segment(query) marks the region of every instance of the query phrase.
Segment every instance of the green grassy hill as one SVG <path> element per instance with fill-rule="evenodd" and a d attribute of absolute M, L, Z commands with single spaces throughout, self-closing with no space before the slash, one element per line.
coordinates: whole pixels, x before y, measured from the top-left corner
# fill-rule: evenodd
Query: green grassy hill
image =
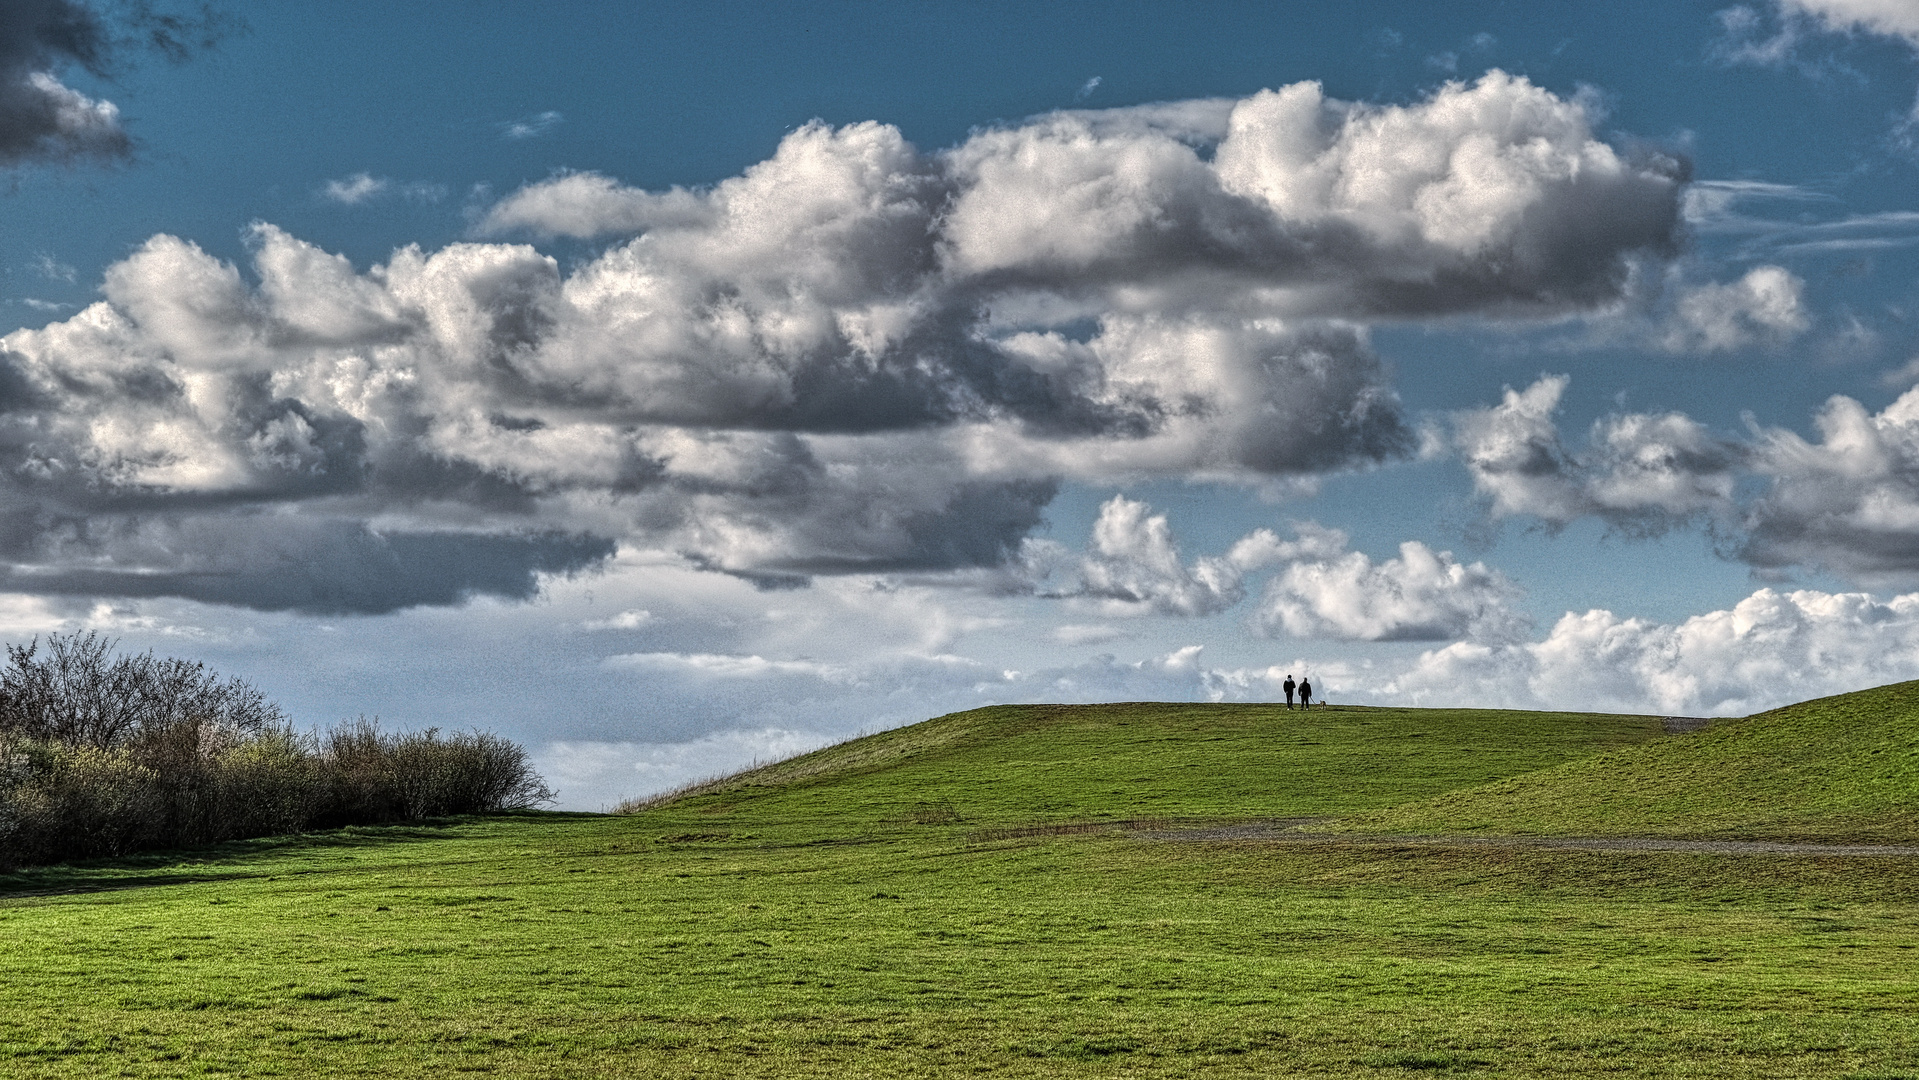
<path fill-rule="evenodd" d="M 1341 827 L 1377 832 L 1716 837 L 1792 840 L 1919 841 L 1919 682 L 1908 682 L 1798 704 L 1744 718 L 1715 721 L 1707 729 L 1606 752 L 1466 790 L 1456 790 L 1343 822 Z"/>
<path fill-rule="evenodd" d="M 1619 769 L 1677 759 L 1748 780 L 1674 786 L 1708 816 L 1760 790 L 1819 821 L 1868 827 L 1911 760 L 1909 732 L 1868 693 L 1687 736 L 1664 736 L 1654 718 L 1461 710 L 1285 709 L 1221 705 L 1021 706 L 976 710 L 857 740 L 723 781 L 628 816 L 528 814 L 323 834 L 0 877 L 0 1076 L 29 1080 L 104 1076 L 727 1078 L 1166 1077 L 1470 1078 L 1739 1076 L 1919 1080 L 1918 875 L 1910 858 L 1569 850 L 1352 838 L 1279 842 L 1171 840 L 1114 823 L 1320 817 L 1454 827 L 1444 813 L 1505 790 L 1535 821 L 1586 781 L 1596 800 Z"/>
<path fill-rule="evenodd" d="M 709 784 L 671 802 L 672 812 L 708 818 L 850 826 L 934 819 L 995 826 L 1156 818 L 1222 820 L 1323 816 L 1384 807 L 1662 738 L 1658 719 L 1640 716 L 1486 710 L 1334 708 L 1291 710 L 1270 705 L 1129 703 L 1109 705 L 1024 705 L 981 708 L 858 739 Z"/>

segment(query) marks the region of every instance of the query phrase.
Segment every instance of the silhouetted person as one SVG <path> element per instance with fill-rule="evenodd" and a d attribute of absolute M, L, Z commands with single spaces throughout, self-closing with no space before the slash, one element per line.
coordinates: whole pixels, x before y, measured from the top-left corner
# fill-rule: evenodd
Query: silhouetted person
<path fill-rule="evenodd" d="M 1298 688 L 1301 708 L 1305 708 L 1309 706 L 1312 693 L 1312 689 L 1309 677 L 1300 682 Z"/>
<path fill-rule="evenodd" d="M 1289 673 L 1282 685 L 1285 696 L 1287 707 L 1290 710 L 1294 708 L 1294 702 L 1296 685 Z"/>

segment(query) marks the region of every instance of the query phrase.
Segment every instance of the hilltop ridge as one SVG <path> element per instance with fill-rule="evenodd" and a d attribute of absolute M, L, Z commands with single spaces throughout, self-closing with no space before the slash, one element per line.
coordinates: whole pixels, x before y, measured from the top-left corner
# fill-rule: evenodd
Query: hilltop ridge
<path fill-rule="evenodd" d="M 1680 836 L 1802 841 L 1845 840 L 1891 842 L 1919 840 L 1919 680 L 1811 700 L 1741 718 L 1716 720 L 1702 730 L 1615 749 L 1475 787 L 1454 790 L 1343 820 L 1338 827 L 1353 831 L 1531 835 Z"/>
<path fill-rule="evenodd" d="M 939 818 L 957 823 L 997 826 L 1146 818 L 1215 821 L 1338 815 L 1384 808 L 1664 737 L 1657 717 L 1494 710 L 1337 707 L 1296 711 L 1272 704 L 1125 703 L 1094 705 L 1003 705 L 957 713 L 878 733 L 705 783 L 649 805 L 699 810 L 711 816 L 837 820 L 863 828 L 887 820 Z"/>
<path fill-rule="evenodd" d="M 1807 701 L 1756 715 L 1675 727 L 1659 717 L 1504 710 L 1337 707 L 1307 711 L 1266 704 L 1125 703 L 1098 705 L 1003 705 L 966 711 L 863 737 L 713 780 L 641 805 L 699 810 L 707 816 L 842 822 L 863 828 L 890 821 L 1005 826 L 1132 820 L 1211 822 L 1314 818 L 1314 829 L 1355 834 L 1686 837 L 1794 841 L 1908 842 L 1919 839 L 1919 681 Z"/>

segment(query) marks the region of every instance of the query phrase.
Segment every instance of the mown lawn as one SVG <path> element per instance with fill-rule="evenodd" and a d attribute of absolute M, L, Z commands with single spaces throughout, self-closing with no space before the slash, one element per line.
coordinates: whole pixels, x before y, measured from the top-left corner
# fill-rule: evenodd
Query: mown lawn
<path fill-rule="evenodd" d="M 1065 821 L 1307 816 L 1390 801 L 1395 770 L 1412 796 L 1654 737 L 1641 719 L 1400 715 L 1234 716 L 1161 706 L 1116 717 L 1007 712 L 940 730 L 888 733 L 918 748 L 858 743 L 788 769 L 784 785 L 734 787 L 626 818 L 538 814 L 244 844 L 198 855 L 22 873 L 0 887 L 0 1075 L 637 1076 L 1615 1076 L 1919 1077 L 1919 877 L 1911 860 L 1322 844 L 1180 843 L 1124 831 L 1040 833 Z M 1026 764 L 995 775 L 994 758 Z"/>

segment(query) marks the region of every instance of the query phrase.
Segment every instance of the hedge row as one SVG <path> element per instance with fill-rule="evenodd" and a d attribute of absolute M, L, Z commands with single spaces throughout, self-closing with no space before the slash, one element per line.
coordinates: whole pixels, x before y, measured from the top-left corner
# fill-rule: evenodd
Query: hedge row
<path fill-rule="evenodd" d="M 519 746 L 491 733 L 391 733 L 364 717 L 316 735 L 299 734 L 259 692 L 237 680 L 222 682 L 198 664 L 141 656 L 108 660 L 109 643 L 90 635 L 51 638 L 43 656 L 37 645 L 8 647 L 10 666 L 0 673 L 0 868 L 104 857 L 354 824 L 376 824 L 532 807 L 553 798 Z"/>

